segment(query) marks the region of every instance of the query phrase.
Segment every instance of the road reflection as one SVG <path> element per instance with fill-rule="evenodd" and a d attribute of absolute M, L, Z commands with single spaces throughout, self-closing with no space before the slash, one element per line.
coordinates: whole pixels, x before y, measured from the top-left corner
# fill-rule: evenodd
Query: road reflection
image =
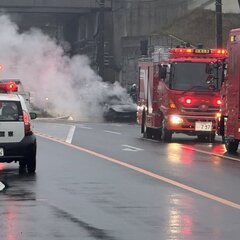
<path fill-rule="evenodd" d="M 17 210 L 16 209 L 16 204 L 13 202 L 11 201 L 7 203 L 6 210 L 6 240 L 17 240 L 17 236 L 16 225 L 17 227 L 16 214 Z"/>
<path fill-rule="evenodd" d="M 6 186 L 4 190 L 0 192 L 0 198 L 1 206 L 0 210 L 1 220 L 1 224 L 0 239 L 11 240 L 19 240 L 22 233 L 19 229 L 20 224 L 25 221 L 21 211 L 28 205 L 29 201 L 36 202 L 36 195 L 35 191 L 36 175 L 23 174 L 19 174 L 18 167 L 13 165 L 5 164 L 0 163 L 0 171 L 1 177 L 0 181 L 3 181 Z"/>
<path fill-rule="evenodd" d="M 0 171 L 4 170 L 5 168 L 5 164 L 4 163 L 0 163 Z"/>
<path fill-rule="evenodd" d="M 187 197 L 183 195 L 175 194 L 171 194 L 169 197 L 169 201 L 171 206 L 169 210 L 168 239 L 177 240 L 182 239 L 186 240 L 194 238 L 193 237 L 193 220 L 191 216 L 193 207 L 192 199 Z"/>
<path fill-rule="evenodd" d="M 193 150 L 189 148 L 183 148 L 181 144 L 173 143 L 167 146 L 168 159 L 173 163 L 182 163 L 186 165 L 191 165 L 193 160 L 192 158 L 194 154 L 194 150 Z"/>

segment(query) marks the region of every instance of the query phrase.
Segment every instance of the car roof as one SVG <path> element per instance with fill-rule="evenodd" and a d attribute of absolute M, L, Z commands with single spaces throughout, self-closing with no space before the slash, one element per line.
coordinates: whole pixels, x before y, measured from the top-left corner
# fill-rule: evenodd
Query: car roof
<path fill-rule="evenodd" d="M 7 101 L 21 101 L 21 96 L 15 93 L 14 94 L 8 93 L 0 93 L 0 100 Z"/>

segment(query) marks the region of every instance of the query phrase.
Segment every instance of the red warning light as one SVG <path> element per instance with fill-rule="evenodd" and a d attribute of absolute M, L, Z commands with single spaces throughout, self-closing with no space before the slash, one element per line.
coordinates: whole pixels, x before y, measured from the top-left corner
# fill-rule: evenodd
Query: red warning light
<path fill-rule="evenodd" d="M 227 55 L 227 53 L 228 53 L 226 49 L 212 49 L 211 52 L 212 54 L 221 55 Z"/>
<path fill-rule="evenodd" d="M 5 83 L 0 83 L 0 91 L 3 92 L 14 92 L 18 91 L 18 88 L 15 82 L 10 82 L 12 81 Z"/>
<path fill-rule="evenodd" d="M 186 98 L 185 101 L 186 104 L 191 104 L 192 103 L 192 99 L 190 98 Z"/>
<path fill-rule="evenodd" d="M 216 103 L 218 104 L 216 105 L 221 105 L 222 102 L 221 99 L 217 99 Z"/>

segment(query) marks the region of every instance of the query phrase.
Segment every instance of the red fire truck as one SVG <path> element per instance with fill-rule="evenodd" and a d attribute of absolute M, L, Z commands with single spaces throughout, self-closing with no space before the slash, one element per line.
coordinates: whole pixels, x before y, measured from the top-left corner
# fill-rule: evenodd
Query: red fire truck
<path fill-rule="evenodd" d="M 227 46 L 229 54 L 229 57 L 226 63 L 226 66 L 224 80 L 222 85 L 221 94 L 221 98 L 222 102 L 220 111 L 221 115 L 219 123 L 218 134 L 222 135 L 224 140 L 225 146 L 228 152 L 233 153 L 237 151 L 240 139 L 240 28 L 231 30 L 229 36 Z"/>
<path fill-rule="evenodd" d="M 188 48 L 184 47 L 182 48 L 173 48 L 169 49 L 161 48 L 155 50 L 151 57 L 143 57 L 138 61 L 139 71 L 137 123 L 141 125 L 141 131 L 144 137 L 148 138 L 161 139 L 165 142 L 171 142 L 173 133 L 183 133 L 188 135 L 197 136 L 200 141 L 212 141 L 215 139 L 216 125 L 216 115 L 219 111 L 220 105 L 220 90 L 223 74 L 223 63 L 227 56 L 227 51 L 223 49 Z"/>

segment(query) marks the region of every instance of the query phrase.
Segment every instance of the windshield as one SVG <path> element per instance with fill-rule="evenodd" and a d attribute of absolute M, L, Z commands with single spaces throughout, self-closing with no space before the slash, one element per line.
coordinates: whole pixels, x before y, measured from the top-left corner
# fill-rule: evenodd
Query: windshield
<path fill-rule="evenodd" d="M 221 85 L 222 73 L 222 68 L 216 69 L 214 69 L 214 78 L 215 78 L 210 84 L 207 80 L 209 76 L 206 72 L 206 63 L 181 62 L 176 63 L 178 62 L 172 64 L 171 77 L 171 88 L 175 90 L 184 90 L 186 91 L 191 90 L 198 91 L 219 90 Z"/>

